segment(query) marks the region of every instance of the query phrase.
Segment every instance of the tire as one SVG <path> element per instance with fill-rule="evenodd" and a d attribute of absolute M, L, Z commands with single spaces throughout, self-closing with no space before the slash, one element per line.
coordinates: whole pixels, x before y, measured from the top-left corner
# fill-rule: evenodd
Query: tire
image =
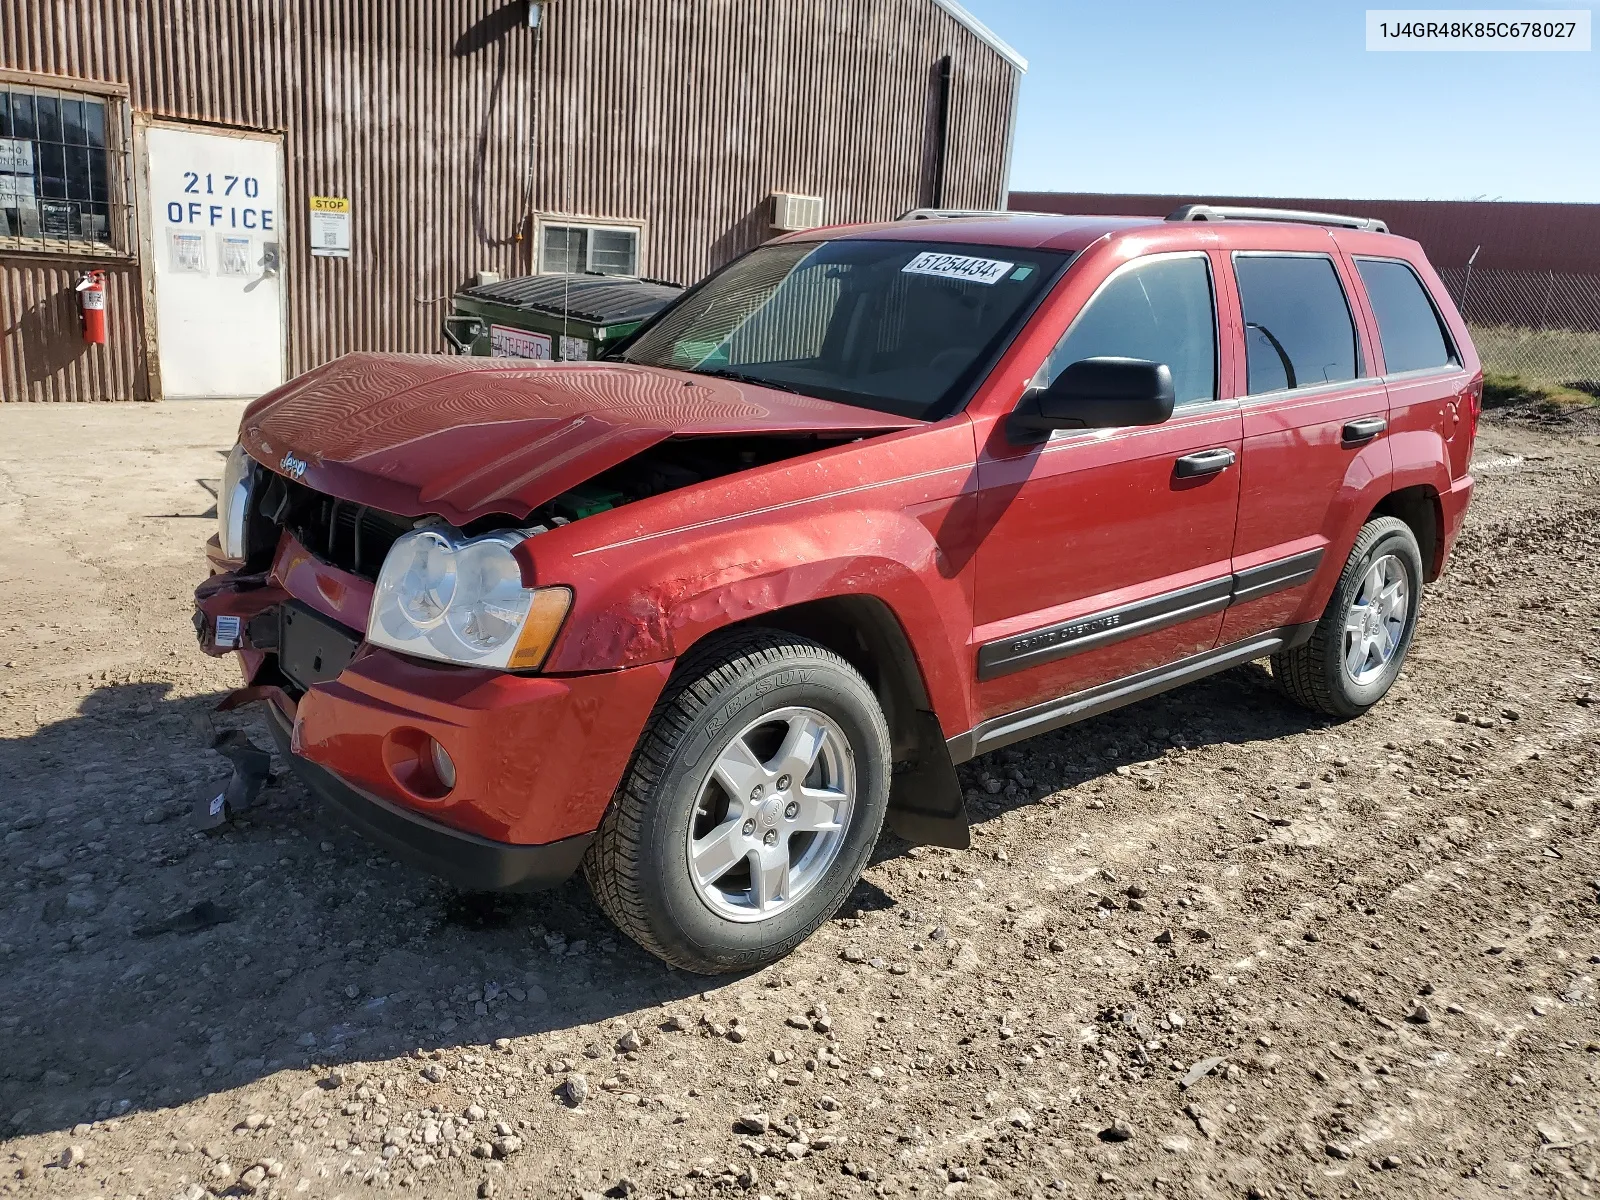
<path fill-rule="evenodd" d="M 584 859 L 584 872 L 599 906 L 628 937 L 671 965 L 704 975 L 749 970 L 782 958 L 836 912 L 860 877 L 876 844 L 887 807 L 891 772 L 890 739 L 883 713 L 870 687 L 843 658 L 809 640 L 777 630 L 751 629 L 716 638 L 683 658 L 655 706 L 616 797 Z M 772 773 L 785 763 L 800 764 L 815 742 L 814 765 L 804 777 Z M 727 860 L 736 864 L 713 882 L 709 879 Z"/>
<path fill-rule="evenodd" d="M 1362 715 L 1384 696 L 1401 670 L 1415 630 L 1424 570 L 1413 530 L 1398 518 L 1380 517 L 1363 525 L 1325 611 L 1307 643 L 1271 656 L 1273 675 L 1284 692 L 1302 706 L 1340 719 Z M 1356 612 L 1368 612 L 1375 569 L 1386 577 L 1403 578 L 1404 601 L 1391 597 L 1368 615 L 1365 626 L 1352 620 Z M 1375 629 L 1370 651 L 1364 654 L 1359 642 Z M 1363 659 L 1363 669 L 1354 669 L 1351 658 Z M 1385 658 L 1381 651 L 1385 644 L 1392 646 Z M 1389 595 L 1386 586 L 1377 595 Z"/>

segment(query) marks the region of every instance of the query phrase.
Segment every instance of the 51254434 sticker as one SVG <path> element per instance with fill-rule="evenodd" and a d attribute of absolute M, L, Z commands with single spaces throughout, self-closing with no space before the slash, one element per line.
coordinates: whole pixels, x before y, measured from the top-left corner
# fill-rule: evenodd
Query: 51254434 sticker
<path fill-rule="evenodd" d="M 902 272 L 954 279 L 991 286 L 1004 277 L 1014 264 L 1008 261 L 938 252 L 926 251 L 916 255 L 902 268 Z"/>

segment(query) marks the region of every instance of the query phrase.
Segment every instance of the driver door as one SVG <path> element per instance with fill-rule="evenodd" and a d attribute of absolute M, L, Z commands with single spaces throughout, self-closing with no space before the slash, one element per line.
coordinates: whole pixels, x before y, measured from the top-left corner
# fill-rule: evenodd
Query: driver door
<path fill-rule="evenodd" d="M 979 456 L 979 529 L 987 531 L 977 553 L 974 637 L 981 719 L 997 717 L 1154 668 L 1215 647 L 1231 589 L 1231 557 L 1239 499 L 1240 411 L 1220 366 L 1217 262 L 1200 252 L 1148 255 L 1122 264 L 1097 288 L 1056 346 L 1034 382 L 1045 386 L 1071 363 L 1090 357 L 1123 356 L 1167 363 L 1173 374 L 1177 403 L 1172 418 L 1157 426 L 1057 432 L 1043 445 L 1018 447 L 1007 440 L 1001 423 Z"/>

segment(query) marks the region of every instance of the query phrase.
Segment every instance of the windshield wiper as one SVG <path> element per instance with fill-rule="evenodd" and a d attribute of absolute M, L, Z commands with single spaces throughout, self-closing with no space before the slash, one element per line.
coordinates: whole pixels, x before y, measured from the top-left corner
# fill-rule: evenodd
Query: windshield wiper
<path fill-rule="evenodd" d="M 733 381 L 747 383 L 793 394 L 806 395 L 810 394 L 797 387 L 754 375 L 718 368 L 720 369 L 696 369 L 689 373 L 728 379 Z"/>

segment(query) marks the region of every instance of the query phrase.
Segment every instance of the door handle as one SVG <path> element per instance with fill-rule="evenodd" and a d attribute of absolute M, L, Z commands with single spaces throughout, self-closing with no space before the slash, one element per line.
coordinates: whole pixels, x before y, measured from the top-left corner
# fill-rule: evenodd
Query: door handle
<path fill-rule="evenodd" d="M 1385 431 L 1387 427 L 1387 419 L 1379 417 L 1368 417 L 1352 421 L 1344 425 L 1342 432 L 1342 440 L 1347 445 L 1359 444 L 1373 439 Z"/>
<path fill-rule="evenodd" d="M 1235 452 L 1231 449 L 1224 447 L 1206 450 L 1178 458 L 1175 463 L 1175 473 L 1178 478 L 1193 478 L 1217 473 L 1234 464 L 1236 460 Z"/>

